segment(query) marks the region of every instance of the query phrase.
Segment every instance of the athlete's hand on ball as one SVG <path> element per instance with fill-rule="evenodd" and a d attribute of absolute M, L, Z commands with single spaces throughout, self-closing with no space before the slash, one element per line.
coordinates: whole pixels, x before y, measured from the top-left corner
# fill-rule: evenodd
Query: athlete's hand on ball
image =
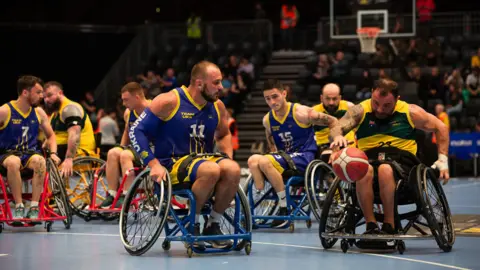
<path fill-rule="evenodd" d="M 338 135 L 340 136 L 336 136 L 330 146 L 331 149 L 333 149 L 333 151 L 337 151 L 341 148 L 347 147 L 348 146 L 348 142 L 346 138 L 344 136 Z"/>
<path fill-rule="evenodd" d="M 446 155 L 440 154 L 439 155 L 438 159 L 431 167 L 434 169 L 438 169 L 440 172 L 439 180 L 441 179 L 445 180 L 443 182 L 443 185 L 447 184 L 449 180 L 449 175 L 448 158 Z"/>
<path fill-rule="evenodd" d="M 163 166 L 158 163 L 156 163 L 151 167 L 150 174 L 152 180 L 159 182 L 163 180 L 164 182 L 166 179 L 166 175 L 167 171 L 166 170 Z"/>

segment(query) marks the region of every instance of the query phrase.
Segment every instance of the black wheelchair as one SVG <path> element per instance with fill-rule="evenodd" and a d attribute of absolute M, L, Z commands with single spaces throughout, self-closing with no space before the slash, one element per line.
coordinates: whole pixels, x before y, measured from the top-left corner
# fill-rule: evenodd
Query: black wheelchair
<path fill-rule="evenodd" d="M 341 248 L 344 253 L 354 245 L 360 249 L 359 240 L 377 242 L 383 242 L 390 241 L 401 255 L 405 250 L 405 240 L 414 240 L 435 239 L 440 249 L 446 252 L 450 252 L 455 241 L 455 233 L 448 203 L 442 187 L 438 180 L 438 171 L 426 166 L 415 155 L 403 151 L 401 156 L 394 156 L 401 150 L 391 147 L 384 148 L 377 148 L 366 153 L 372 166 L 382 163 L 390 163 L 395 174 L 400 169 L 397 165 L 402 163 L 402 158 L 408 157 L 414 164 L 408 175 L 408 179 L 397 179 L 395 197 L 395 234 L 391 235 L 384 234 L 368 235 L 356 234 L 356 228 L 365 224 L 362 211 L 359 205 L 356 194 L 356 187 L 354 183 L 348 183 L 336 178 L 328 191 L 322 211 L 319 229 L 319 235 L 322 245 L 326 250 L 332 247 L 341 238 Z M 374 181 L 374 204 L 381 205 L 378 187 Z M 376 208 L 374 212 L 377 221 L 382 222 L 384 216 L 380 209 Z M 414 210 L 399 214 L 399 206 L 414 208 Z M 379 161 L 377 157 L 385 152 L 387 158 L 383 161 Z"/>
<path fill-rule="evenodd" d="M 196 203 L 194 195 L 190 188 L 182 184 L 178 187 L 173 187 L 168 173 L 166 181 L 156 182 L 150 178 L 150 168 L 145 168 L 135 179 L 125 198 L 120 215 L 120 225 L 121 241 L 129 254 L 139 256 L 148 251 L 155 243 L 164 228 L 166 236 L 161 246 L 166 251 L 170 249 L 172 241 L 182 241 L 186 247 L 188 256 L 192 257 L 193 252 L 198 253 L 217 253 L 244 250 L 249 255 L 251 251 L 251 237 L 252 224 L 249 205 L 246 196 L 239 185 L 236 195 L 224 213 L 222 222 L 219 222 L 225 235 L 213 236 L 194 236 L 194 226 L 189 225 L 195 223 L 195 211 L 191 211 L 181 208 L 174 208 L 172 202 L 174 196 L 187 199 L 189 203 L 189 209 L 196 209 Z M 195 247 L 194 242 L 199 241 L 209 241 L 227 239 L 234 241 L 230 248 L 215 248 L 207 243 L 204 249 Z M 201 214 L 204 220 L 204 229 L 215 200 L 215 193 L 202 208 Z M 204 156 L 218 156 L 218 154 L 193 155 L 191 159 Z M 168 224 L 167 219 L 174 220 L 174 225 Z M 182 164 L 180 167 L 189 167 Z"/>

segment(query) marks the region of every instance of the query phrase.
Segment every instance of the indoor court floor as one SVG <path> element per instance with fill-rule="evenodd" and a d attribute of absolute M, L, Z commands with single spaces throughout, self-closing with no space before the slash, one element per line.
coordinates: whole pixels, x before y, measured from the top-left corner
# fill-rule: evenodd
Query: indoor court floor
<path fill-rule="evenodd" d="M 339 242 L 330 250 L 323 250 L 318 235 L 318 223 L 315 221 L 311 229 L 307 229 L 304 222 L 297 222 L 295 232 L 291 233 L 286 230 L 254 230 L 253 235 L 252 253 L 248 257 L 244 251 L 221 254 L 205 255 L 196 254 L 189 259 L 183 244 L 173 241 L 171 251 L 166 252 L 161 248 L 162 238 L 148 252 L 139 257 L 129 255 L 123 247 L 119 235 L 119 225 L 115 222 L 92 221 L 88 223 L 76 217 L 70 230 L 66 230 L 61 222 L 54 223 L 52 232 L 48 233 L 43 229 L 43 225 L 31 228 L 19 229 L 6 226 L 0 236 L 0 270 L 9 270 L 37 269 L 46 270 L 91 270 L 100 269 L 104 270 L 149 269 L 173 269 L 177 270 L 190 269 L 206 270 L 227 269 L 272 269 L 279 270 L 318 269 L 400 269 L 404 270 L 415 269 L 480 269 L 480 180 L 476 179 L 452 179 L 445 189 L 451 209 L 456 221 L 457 238 L 451 253 L 445 253 L 438 248 L 435 240 L 422 240 L 406 241 L 406 251 L 402 256 L 397 252 L 392 253 L 374 254 L 352 247 L 346 255 L 341 252 Z"/>

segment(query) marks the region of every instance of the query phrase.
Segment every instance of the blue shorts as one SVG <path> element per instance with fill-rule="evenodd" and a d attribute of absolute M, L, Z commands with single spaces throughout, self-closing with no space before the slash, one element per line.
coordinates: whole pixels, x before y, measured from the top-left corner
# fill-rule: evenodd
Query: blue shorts
<path fill-rule="evenodd" d="M 312 152 L 304 152 L 302 153 L 296 153 L 286 154 L 289 155 L 292 159 L 292 160 L 296 167 L 298 172 L 300 173 L 304 173 L 306 169 L 306 168 L 311 161 L 315 159 L 315 157 L 316 153 Z M 277 154 L 267 154 L 266 157 L 270 159 L 276 169 L 281 173 L 285 172 L 284 171 L 289 169 L 289 166 L 287 162 L 281 155 Z"/>
<path fill-rule="evenodd" d="M 40 153 L 37 153 L 33 154 L 26 154 L 16 155 L 20 158 L 21 162 L 21 167 L 20 169 L 22 170 L 28 167 L 28 165 L 31 159 L 34 155 L 38 155 L 42 157 L 43 157 Z M 10 156 L 15 154 L 6 153 L 8 154 L 6 154 L 0 155 L 0 160 L 1 162 L 0 164 L 3 168 L 3 165 L 4 161 Z"/>

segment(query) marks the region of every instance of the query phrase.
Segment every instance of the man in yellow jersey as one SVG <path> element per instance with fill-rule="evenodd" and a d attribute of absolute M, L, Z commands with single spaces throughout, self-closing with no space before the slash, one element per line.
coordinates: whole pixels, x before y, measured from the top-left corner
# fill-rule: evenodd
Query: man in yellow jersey
<path fill-rule="evenodd" d="M 126 108 L 124 114 L 125 128 L 121 140 L 120 145 L 109 150 L 107 155 L 106 174 L 109 189 L 107 197 L 100 206 L 102 208 L 109 208 L 114 201 L 118 189 L 119 179 L 121 179 L 123 173 L 135 166 L 140 166 L 142 163 L 136 152 L 130 145 L 130 140 L 128 134 L 129 129 L 151 101 L 145 98 L 144 92 L 142 86 L 136 82 L 129 82 L 121 90 L 121 96 L 123 104 Z M 127 178 L 124 184 L 122 194 L 118 199 L 114 207 L 121 207 L 125 196 L 129 189 L 134 178 L 134 172 L 127 177 Z"/>
<path fill-rule="evenodd" d="M 271 110 L 263 117 L 263 123 L 271 153 L 267 155 L 253 155 L 249 158 L 248 163 L 249 169 L 252 175 L 257 190 L 263 190 L 266 177 L 275 190 L 279 199 L 279 216 L 287 216 L 288 212 L 286 199 L 285 186 L 282 176 L 283 172 L 295 166 L 294 170 L 299 173 L 303 174 L 309 163 L 314 159 L 318 149 L 315 141 L 313 125 L 319 125 L 332 127 L 339 122 L 335 117 L 316 111 L 309 107 L 294 103 L 287 102 L 287 92 L 278 80 L 269 80 L 265 82 L 263 93 L 265 99 Z M 285 226 L 288 221 L 284 220 L 274 220 L 270 226 L 278 228 Z M 274 153 L 281 150 L 284 154 L 280 153 Z"/>
<path fill-rule="evenodd" d="M 334 117 L 338 119 L 343 117 L 346 112 L 350 107 L 354 106 L 354 104 L 348 101 L 342 100 L 342 96 L 340 94 L 340 89 L 338 85 L 331 83 L 324 85 L 322 92 L 320 97 L 321 103 L 313 107 L 315 111 L 334 116 Z M 320 156 L 323 161 L 328 162 L 331 153 L 329 135 L 330 137 L 330 129 L 325 125 L 320 126 L 314 126 L 316 143 L 319 149 Z M 355 134 L 353 130 L 345 136 L 348 141 L 355 142 Z"/>
<path fill-rule="evenodd" d="M 73 158 L 77 155 L 81 156 L 90 155 L 95 155 L 96 144 L 92 125 L 88 115 L 83 109 L 81 105 L 68 99 L 63 92 L 63 86 L 58 82 L 53 81 L 45 83 L 45 103 L 47 111 L 51 114 L 51 123 L 52 127 L 55 132 L 57 141 L 59 156 L 63 160 L 62 169 L 62 176 L 67 177 L 72 176 Z"/>
<path fill-rule="evenodd" d="M 409 104 L 399 99 L 399 90 L 396 82 L 388 79 L 377 80 L 372 90 L 372 97 L 349 109 L 344 117 L 339 120 L 340 124 L 331 130 L 331 135 L 334 141 L 331 146 L 336 150 L 340 147 L 347 147 L 343 135 L 356 128 L 356 133 L 358 148 L 366 153 L 370 160 L 377 160 L 380 165 L 370 166 L 367 174 L 363 178 L 356 182 L 356 191 L 366 222 L 366 234 L 395 234 L 394 217 L 394 199 L 396 187 L 396 182 L 400 179 L 408 179 L 409 172 L 415 164 L 415 160 L 417 153 L 417 144 L 415 140 L 415 129 L 422 130 L 435 133 L 438 140 L 439 157 L 432 167 L 440 169 L 440 177 L 446 185 L 449 179 L 448 160 L 449 134 L 447 127 L 440 120 L 417 105 Z M 373 185 L 378 187 L 385 216 L 381 231 L 378 226 L 373 211 L 373 204 L 374 196 Z"/>

